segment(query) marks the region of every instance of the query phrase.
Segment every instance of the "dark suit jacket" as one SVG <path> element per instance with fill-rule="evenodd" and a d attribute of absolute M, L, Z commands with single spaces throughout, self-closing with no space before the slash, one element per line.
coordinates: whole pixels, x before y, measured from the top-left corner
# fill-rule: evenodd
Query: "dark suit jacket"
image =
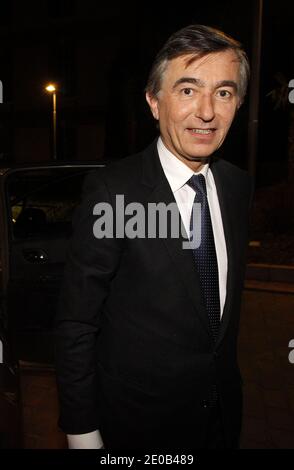
<path fill-rule="evenodd" d="M 228 446 L 235 445 L 239 435 L 241 422 L 241 382 L 236 353 L 241 296 L 244 274 L 251 186 L 247 173 L 222 160 L 214 159 L 211 164 L 219 199 L 227 247 L 228 261 L 227 295 L 217 345 L 212 342 L 198 277 L 190 250 L 182 250 L 182 238 L 96 239 L 93 235 L 93 225 L 97 217 L 92 214 L 94 205 L 102 201 L 108 202 L 115 208 L 115 195 L 124 194 L 126 204 L 137 201 L 146 206 L 148 202 L 175 202 L 173 195 L 160 163 L 155 142 L 143 152 L 124 159 L 106 168 L 103 174 L 93 176 L 88 194 L 76 213 L 74 223 L 75 231 L 70 247 L 57 321 L 56 346 L 56 367 L 61 409 L 59 425 L 66 433 L 77 434 L 89 432 L 99 428 L 106 444 L 113 447 L 156 448 L 202 447 L 210 409 L 207 404 L 212 384 L 218 382 L 226 436 Z"/>

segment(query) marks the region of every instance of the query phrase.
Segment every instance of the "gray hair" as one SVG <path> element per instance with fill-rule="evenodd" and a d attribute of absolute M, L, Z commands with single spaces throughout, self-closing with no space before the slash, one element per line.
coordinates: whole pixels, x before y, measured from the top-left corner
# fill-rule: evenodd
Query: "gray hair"
<path fill-rule="evenodd" d="M 192 54 L 192 58 L 188 64 L 194 60 L 205 56 L 209 54 L 228 50 L 232 50 L 235 52 L 237 59 L 240 63 L 239 74 L 238 94 L 241 100 L 244 99 L 250 74 L 250 68 L 248 58 L 240 43 L 220 30 L 210 27 L 202 25 L 190 25 L 172 34 L 155 57 L 147 82 L 146 91 L 152 96 L 156 96 L 161 88 L 163 75 L 167 67 L 169 61 L 178 57 Z"/>

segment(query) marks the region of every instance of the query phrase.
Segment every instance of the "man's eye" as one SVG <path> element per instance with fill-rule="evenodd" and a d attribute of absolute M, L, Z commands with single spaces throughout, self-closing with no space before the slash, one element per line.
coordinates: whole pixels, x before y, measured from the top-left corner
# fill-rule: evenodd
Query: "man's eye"
<path fill-rule="evenodd" d="M 187 96 L 191 96 L 193 92 L 194 91 L 190 88 L 184 88 L 183 90 L 182 88 L 182 93 Z"/>
<path fill-rule="evenodd" d="M 224 98 L 228 98 L 232 95 L 231 94 L 228 90 L 219 90 L 218 93 L 220 97 Z"/>

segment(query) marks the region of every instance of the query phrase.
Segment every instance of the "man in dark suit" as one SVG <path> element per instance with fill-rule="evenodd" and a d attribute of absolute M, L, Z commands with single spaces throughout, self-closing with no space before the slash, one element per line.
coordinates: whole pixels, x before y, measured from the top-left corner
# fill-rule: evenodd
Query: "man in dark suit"
<path fill-rule="evenodd" d="M 205 26 L 191 25 L 172 35 L 156 57 L 147 83 L 146 97 L 154 118 L 159 122 L 160 137 L 143 151 L 109 166 L 103 173 L 92 177 L 91 187 L 77 211 L 74 220 L 74 233 L 69 252 L 57 321 L 56 342 L 56 368 L 60 402 L 60 427 L 68 434 L 69 448 L 79 448 L 125 448 L 179 449 L 184 448 L 232 448 L 238 446 L 241 423 L 241 379 L 237 363 L 237 340 L 242 286 L 244 278 L 251 186 L 247 173 L 216 157 L 215 152 L 221 146 L 245 94 L 249 70 L 247 58 L 239 43 L 222 32 Z M 181 231 L 175 236 L 175 224 L 163 211 L 170 206 L 179 217 Z M 159 211 L 159 230 L 150 214 L 155 206 Z M 192 242 L 187 250 L 187 237 Z"/>

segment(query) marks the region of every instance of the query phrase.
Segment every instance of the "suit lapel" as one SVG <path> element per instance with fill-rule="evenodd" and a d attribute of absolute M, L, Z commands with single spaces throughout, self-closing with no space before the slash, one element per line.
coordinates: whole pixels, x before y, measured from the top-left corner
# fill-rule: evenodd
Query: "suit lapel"
<path fill-rule="evenodd" d="M 169 256 L 194 307 L 201 319 L 204 327 L 210 333 L 207 313 L 206 313 L 204 301 L 197 272 L 190 249 L 183 249 L 183 242 L 186 240 L 181 236 L 174 238 L 169 237 L 161 239 L 164 247 L 168 252 Z M 157 150 L 156 141 L 143 153 L 142 168 L 142 184 L 149 186 L 150 190 L 147 202 L 151 202 L 156 203 L 160 202 L 165 204 L 176 203 L 174 196 L 161 166 Z"/>
<path fill-rule="evenodd" d="M 217 342 L 219 345 L 223 338 L 229 322 L 234 293 L 234 280 L 236 272 L 234 242 L 233 225 L 235 206 L 235 200 L 236 198 L 231 191 L 229 181 L 226 181 L 226 176 L 221 169 L 221 161 L 214 161 L 211 166 L 211 168 L 214 178 L 216 186 L 222 219 L 225 238 L 227 251 L 228 265 L 226 292 L 226 298 L 221 323 L 220 333 Z"/>

